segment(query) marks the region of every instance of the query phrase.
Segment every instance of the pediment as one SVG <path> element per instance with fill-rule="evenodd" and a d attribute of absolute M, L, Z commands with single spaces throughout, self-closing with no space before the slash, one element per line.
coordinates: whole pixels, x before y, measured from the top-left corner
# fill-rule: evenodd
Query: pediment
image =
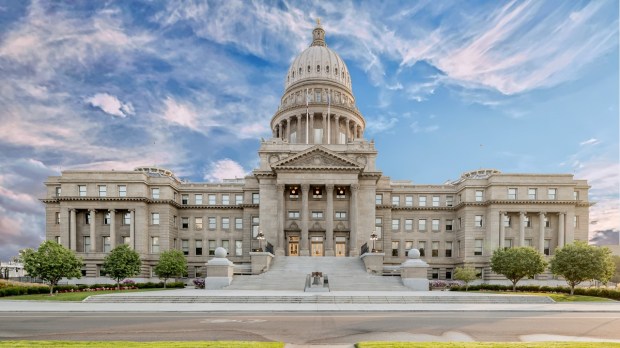
<path fill-rule="evenodd" d="M 363 166 L 339 154 L 326 149 L 321 146 L 316 146 L 272 164 L 272 168 L 276 170 L 279 169 L 323 169 L 346 170 L 359 170 L 363 169 Z"/>

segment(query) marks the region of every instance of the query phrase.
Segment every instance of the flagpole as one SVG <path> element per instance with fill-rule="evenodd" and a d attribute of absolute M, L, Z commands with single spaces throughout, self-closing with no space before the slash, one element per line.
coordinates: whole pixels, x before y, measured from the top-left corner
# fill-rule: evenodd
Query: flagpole
<path fill-rule="evenodd" d="M 331 89 L 328 89 L 328 96 L 327 94 L 328 102 L 328 110 L 327 114 L 328 130 L 328 140 L 327 144 L 330 144 L 329 131 L 330 121 L 329 123 L 330 115 L 331 97 Z"/>
<path fill-rule="evenodd" d="M 308 106 L 309 100 L 308 89 L 306 89 L 306 108 L 307 106 L 306 115 L 306 144 L 309 144 L 309 111 Z"/>

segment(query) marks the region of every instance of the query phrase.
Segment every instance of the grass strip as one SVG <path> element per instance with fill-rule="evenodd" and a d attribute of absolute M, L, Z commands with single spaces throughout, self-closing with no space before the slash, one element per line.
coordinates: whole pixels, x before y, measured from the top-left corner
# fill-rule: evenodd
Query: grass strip
<path fill-rule="evenodd" d="M 82 301 L 87 297 L 95 295 L 112 294 L 128 293 L 157 291 L 176 290 L 172 289 L 154 288 L 156 289 L 145 289 L 123 290 L 118 291 L 114 290 L 99 291 L 58 293 L 53 296 L 46 294 L 21 295 L 15 296 L 0 297 L 0 301 L 5 300 L 17 300 L 40 301 L 75 301 L 77 302 Z"/>
<path fill-rule="evenodd" d="M 592 348 L 616 348 L 620 347 L 620 343 L 602 342 L 361 342 L 354 345 L 358 348 L 505 348 Z"/>
<path fill-rule="evenodd" d="M 469 291 L 471 292 L 489 294 L 514 295 L 526 295 L 545 296 L 550 298 L 557 302 L 618 302 L 613 300 L 605 298 L 592 296 L 578 295 L 572 295 L 564 293 L 556 293 L 534 292 L 517 292 L 495 291 L 489 291 L 483 290 L 481 291 Z"/>
<path fill-rule="evenodd" d="M 71 347 L 108 348 L 116 348 L 120 347 L 127 348 L 144 348 L 148 347 L 161 348 L 241 348 L 280 348 L 284 347 L 284 343 L 278 342 L 263 342 L 241 341 L 193 341 L 175 342 L 171 341 L 153 342 L 106 341 L 0 341 L 0 348 L 8 347 L 15 348 L 28 348 L 33 347 L 48 348 Z"/>

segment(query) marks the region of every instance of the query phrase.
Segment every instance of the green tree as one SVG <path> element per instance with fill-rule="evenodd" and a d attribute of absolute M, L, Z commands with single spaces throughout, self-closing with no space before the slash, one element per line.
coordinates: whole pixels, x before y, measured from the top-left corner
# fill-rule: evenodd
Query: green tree
<path fill-rule="evenodd" d="M 611 281 L 616 283 L 620 283 L 620 256 L 616 255 L 612 256 L 612 258 L 615 265 L 615 270 L 614 275 L 611 279 Z"/>
<path fill-rule="evenodd" d="M 477 276 L 475 268 L 467 265 L 463 267 L 457 267 L 455 270 L 454 275 L 454 279 L 463 281 L 465 283 L 466 287 L 466 291 L 468 291 L 468 289 L 469 283 L 477 279 Z"/>
<path fill-rule="evenodd" d="M 159 261 L 154 270 L 157 276 L 164 280 L 164 288 L 166 288 L 166 283 L 167 279 L 174 277 L 179 277 L 183 275 L 187 272 L 187 262 L 181 250 L 169 250 L 161 253 Z"/>
<path fill-rule="evenodd" d="M 500 249 L 495 250 L 491 259 L 491 268 L 493 272 L 503 275 L 513 283 L 513 291 L 516 291 L 516 285 L 523 277 L 532 277 L 545 271 L 547 264 L 542 255 L 536 250 L 530 247 L 518 247 L 514 248 Z"/>
<path fill-rule="evenodd" d="M 583 281 L 592 280 L 598 280 L 604 283 L 608 282 L 614 273 L 615 266 L 611 257 L 611 251 L 605 247 L 592 246 L 582 241 L 578 241 L 556 250 L 555 255 L 550 262 L 552 274 L 563 276 L 571 290 L 571 295 L 574 295 L 574 288 Z"/>
<path fill-rule="evenodd" d="M 21 260 L 23 261 L 25 270 L 30 276 L 39 278 L 50 283 L 50 295 L 53 295 L 53 288 L 63 277 L 70 278 L 81 278 L 81 269 L 83 265 L 81 258 L 77 257 L 74 252 L 53 241 L 45 241 L 39 246 L 38 250 L 28 249 L 22 250 L 21 255 Z"/>
<path fill-rule="evenodd" d="M 125 244 L 121 244 L 113 249 L 104 259 L 103 270 L 108 276 L 116 281 L 117 285 L 117 290 L 120 290 L 120 283 L 123 279 L 137 275 L 140 273 L 141 263 L 139 254 L 135 251 Z"/>

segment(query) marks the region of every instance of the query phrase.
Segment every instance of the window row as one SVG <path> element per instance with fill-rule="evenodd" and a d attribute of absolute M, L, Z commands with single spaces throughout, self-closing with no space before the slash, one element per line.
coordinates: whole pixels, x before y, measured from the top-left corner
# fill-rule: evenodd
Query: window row
<path fill-rule="evenodd" d="M 428 206 L 437 207 L 441 206 L 441 195 L 434 195 L 430 196 L 430 201 L 428 200 L 429 196 L 425 195 L 417 195 L 417 206 L 423 207 Z M 392 206 L 397 206 L 414 207 L 414 195 L 408 195 L 404 196 L 404 201 L 401 202 L 401 196 L 392 194 L 391 198 L 392 200 L 391 202 Z M 443 206 L 450 207 L 454 205 L 454 196 L 448 194 L 443 200 Z M 375 205 L 383 205 L 383 194 L 380 193 L 375 195 Z"/>
<path fill-rule="evenodd" d="M 180 245 L 177 245 L 178 241 L 175 237 L 171 246 L 171 249 L 176 249 L 180 248 L 184 255 L 189 256 L 199 256 L 206 255 L 213 256 L 217 247 L 223 247 L 229 255 L 231 242 L 228 240 L 221 240 L 221 244 L 219 246 L 217 240 L 210 240 L 204 241 L 201 239 L 196 239 L 192 240 L 192 252 L 190 253 L 190 239 L 180 239 Z M 151 253 L 160 253 L 160 241 L 158 236 L 153 237 L 151 237 L 151 248 L 150 246 Z M 243 243 L 241 240 L 237 240 L 232 243 L 235 247 L 234 254 L 236 256 L 243 256 Z M 205 254 L 204 247 L 208 247 Z"/>
<path fill-rule="evenodd" d="M 417 241 L 417 249 L 419 250 L 421 258 L 426 256 L 433 257 L 458 257 L 458 251 L 460 248 L 460 241 L 457 242 L 458 246 L 456 250 L 453 249 L 455 245 L 453 241 L 447 241 L 443 242 L 443 248 L 441 248 L 441 241 L 430 241 L 430 253 L 428 253 L 427 246 L 428 245 L 427 241 Z M 391 241 L 391 255 L 394 257 L 402 256 L 400 254 L 400 241 Z M 406 254 L 409 250 L 414 248 L 414 241 L 405 241 L 404 249 Z"/>
<path fill-rule="evenodd" d="M 193 217 L 193 229 L 197 230 L 201 230 L 205 227 L 204 224 L 206 221 L 206 227 L 210 230 L 214 230 L 218 228 L 217 222 L 218 218 L 214 217 L 207 217 L 206 220 L 202 217 Z M 223 230 L 229 230 L 232 226 L 236 230 L 243 230 L 243 218 L 239 217 L 232 218 L 228 217 L 219 217 L 220 222 L 219 227 Z M 180 229 L 190 229 L 190 217 L 181 217 L 181 222 Z M 176 225 L 176 217 L 173 217 L 173 224 Z M 230 226 L 232 222 L 234 225 Z"/>
<path fill-rule="evenodd" d="M 322 211 L 311 211 L 310 214 L 311 219 L 316 220 L 323 220 L 324 218 L 324 212 Z M 334 214 L 334 219 L 337 220 L 346 220 L 347 218 L 347 211 L 335 211 Z M 300 219 L 301 215 L 300 211 L 296 210 L 292 210 L 288 211 L 288 218 L 291 219 Z"/>
<path fill-rule="evenodd" d="M 527 188 L 527 200 L 533 200 L 542 199 L 539 195 L 539 188 Z M 546 197 L 543 199 L 551 200 L 556 200 L 558 197 L 558 192 L 557 188 L 547 188 L 546 193 Z M 511 200 L 515 200 L 519 199 L 519 188 L 507 188 L 507 197 Z M 579 192 L 574 190 L 573 195 L 573 199 L 578 200 L 579 198 Z"/>

